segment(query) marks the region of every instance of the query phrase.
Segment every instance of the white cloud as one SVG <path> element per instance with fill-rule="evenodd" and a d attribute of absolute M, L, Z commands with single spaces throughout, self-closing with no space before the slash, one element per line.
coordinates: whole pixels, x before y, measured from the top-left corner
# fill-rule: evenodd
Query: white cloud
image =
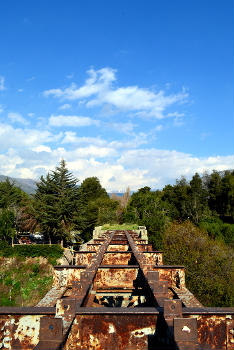
<path fill-rule="evenodd" d="M 99 121 L 91 118 L 90 117 L 78 116 L 70 116 L 60 115 L 56 116 L 52 115 L 49 119 L 49 125 L 52 126 L 60 127 L 62 126 L 79 127 L 95 125 L 99 125 Z"/>
<path fill-rule="evenodd" d="M 69 169 L 81 180 L 87 177 L 93 176 L 97 176 L 100 180 L 102 184 L 108 191 L 112 190 L 123 191 L 129 184 L 132 190 L 136 190 L 146 185 L 152 188 L 161 188 L 169 183 L 174 183 L 176 178 L 185 175 L 189 180 L 195 172 L 203 173 L 203 171 L 222 170 L 233 168 L 234 156 L 228 156 L 198 157 L 186 153 L 168 150 L 162 150 L 154 148 L 148 149 L 141 148 L 137 149 L 130 149 L 134 144 L 133 140 L 125 143 L 120 141 L 113 141 L 109 142 L 100 138 L 84 137 L 78 137 L 74 132 L 65 132 L 65 139 L 70 143 L 74 141 L 73 148 L 70 149 L 48 145 L 46 143 L 57 138 L 58 143 L 61 138 L 46 131 L 27 130 L 15 129 L 9 126 L 3 129 L 0 125 L 0 138 L 2 145 L 0 143 L 0 148 L 4 153 L 4 147 L 7 147 L 6 153 L 0 155 L 0 174 L 4 174 L 17 177 L 30 177 L 36 179 L 42 174 L 46 173 L 57 165 L 60 159 L 63 158 L 67 161 Z"/>
<path fill-rule="evenodd" d="M 163 125 L 159 124 L 161 125 L 157 125 L 154 129 L 154 131 L 161 131 L 163 129 Z"/>
<path fill-rule="evenodd" d="M 174 112 L 172 113 L 168 113 L 168 117 L 174 117 L 181 118 L 185 116 L 185 114 L 183 113 Z"/>
<path fill-rule="evenodd" d="M 89 76 L 84 85 L 79 88 L 77 86 L 75 83 L 72 83 L 71 86 L 63 90 L 61 89 L 53 89 L 44 91 L 44 96 L 49 96 L 51 95 L 55 97 L 71 100 L 86 98 L 98 93 L 106 88 L 110 87 L 111 82 L 115 80 L 115 71 L 110 68 L 104 68 L 97 71 L 91 69 L 87 72 Z"/>
<path fill-rule="evenodd" d="M 59 109 L 62 110 L 66 110 L 71 108 L 71 105 L 69 104 L 64 104 L 60 106 Z"/>
<path fill-rule="evenodd" d="M 19 113 L 14 112 L 10 112 L 9 114 L 8 112 L 8 117 L 11 121 L 11 122 L 15 123 L 19 123 L 25 125 L 29 124 L 28 123 L 28 121 Z"/>
<path fill-rule="evenodd" d="M 44 145 L 40 145 L 38 146 L 37 146 L 31 149 L 33 150 L 33 151 L 38 153 L 43 152 L 51 153 L 52 151 L 50 147 Z"/>
<path fill-rule="evenodd" d="M 5 84 L 5 78 L 2 76 L 0 76 L 0 91 L 4 91 L 6 89 Z"/>
<path fill-rule="evenodd" d="M 1 114 L 4 110 L 4 107 L 1 103 L 0 105 L 0 112 Z"/>
<path fill-rule="evenodd" d="M 29 117 L 33 117 L 35 114 L 31 112 L 29 113 L 28 114 Z"/>
<path fill-rule="evenodd" d="M 177 127 L 184 125 L 183 117 L 186 115 L 183 113 L 174 112 L 172 113 L 168 113 L 168 117 L 173 117 L 174 119 L 174 126 L 178 126 Z"/>
<path fill-rule="evenodd" d="M 142 145 L 147 143 L 148 135 L 144 133 L 140 133 L 136 135 L 130 139 L 125 140 L 125 139 L 110 141 L 108 141 L 97 136 L 98 137 L 81 137 L 77 136 L 76 132 L 68 131 L 64 132 L 64 137 L 60 144 L 64 144 L 81 145 L 85 145 L 89 144 L 101 147 L 106 146 L 104 147 L 109 147 L 115 149 L 128 149 L 137 148 Z"/>
<path fill-rule="evenodd" d="M 196 157 L 190 154 L 174 151 L 153 149 L 131 150 L 127 151 L 119 157 L 118 163 L 126 167 L 133 168 L 137 168 L 147 170 L 147 178 L 149 178 L 149 185 L 155 187 L 156 184 L 161 187 L 168 183 L 172 183 L 177 178 L 183 175 L 189 178 L 197 172 L 202 173 L 205 171 L 212 171 L 213 169 L 222 170 L 233 168 L 234 156 L 225 156 L 203 157 Z M 151 177 L 159 179 L 157 183 L 152 184 Z"/>
<path fill-rule="evenodd" d="M 97 158 L 101 158 L 112 157 L 117 154 L 116 153 L 115 149 L 110 147 L 102 147 L 94 145 L 91 145 L 87 147 L 78 148 L 69 153 L 70 156 L 72 152 L 73 159 L 80 158 L 92 158 L 90 157 Z"/>
<path fill-rule="evenodd" d="M 99 138 L 100 137 L 78 137 L 76 133 L 71 131 L 67 131 L 63 134 L 65 135 L 62 141 L 60 142 L 63 144 L 70 144 L 80 145 L 91 144 L 101 146 L 107 145 L 107 141 Z"/>
<path fill-rule="evenodd" d="M 30 129 L 14 128 L 10 125 L 2 123 L 0 123 L 0 148 L 2 151 L 11 148 L 19 149 L 26 148 L 30 149 L 44 143 L 53 142 L 57 141 L 62 137 L 62 133 L 56 134 L 52 134 L 51 132 L 44 130 Z"/>
<path fill-rule="evenodd" d="M 51 96 L 62 99 L 73 100 L 88 99 L 85 106 L 90 107 L 102 105 L 108 105 L 117 109 L 118 110 L 128 112 L 132 112 L 141 117 L 154 117 L 160 119 L 166 117 L 164 113 L 167 108 L 172 105 L 185 102 L 188 97 L 188 92 L 183 89 L 179 93 L 168 95 L 162 90 L 155 92 L 151 89 L 142 88 L 137 86 L 131 86 L 115 88 L 113 84 L 116 80 L 116 70 L 107 67 L 96 71 L 92 69 L 87 72 L 89 76 L 84 85 L 78 88 L 74 82 L 68 87 L 64 89 L 52 89 L 44 91 L 45 96 Z"/>
<path fill-rule="evenodd" d="M 120 132 L 126 134 L 130 135 L 134 135 L 133 131 L 136 126 L 137 125 L 130 122 L 126 122 L 128 123 L 108 123 L 107 126 Z"/>
<path fill-rule="evenodd" d="M 9 148 L 7 152 L 4 154 L 0 154 L 0 174 L 6 175 L 7 176 L 9 175 L 13 176 L 15 168 L 23 163 L 23 159 L 11 148 Z"/>

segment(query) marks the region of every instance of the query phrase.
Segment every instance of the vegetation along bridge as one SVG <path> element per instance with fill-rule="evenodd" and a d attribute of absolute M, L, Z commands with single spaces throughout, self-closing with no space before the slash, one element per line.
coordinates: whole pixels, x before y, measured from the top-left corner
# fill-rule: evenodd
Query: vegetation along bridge
<path fill-rule="evenodd" d="M 34 307 L 0 307 L 0 349 L 18 349 L 53 350 L 57 349 L 74 350 L 127 350 L 166 349 L 195 350 L 205 349 L 229 350 L 234 349 L 234 310 L 230 308 L 213 308 L 203 307 L 191 292 L 185 286 L 185 271 L 183 266 L 168 266 L 163 264 L 163 255 L 161 251 L 153 251 L 148 241 L 146 228 L 134 231 L 102 231 L 97 227 L 93 234 L 93 239 L 81 247 L 80 251 L 74 252 L 73 265 L 54 266 L 54 283 L 52 288 L 40 302 Z"/>

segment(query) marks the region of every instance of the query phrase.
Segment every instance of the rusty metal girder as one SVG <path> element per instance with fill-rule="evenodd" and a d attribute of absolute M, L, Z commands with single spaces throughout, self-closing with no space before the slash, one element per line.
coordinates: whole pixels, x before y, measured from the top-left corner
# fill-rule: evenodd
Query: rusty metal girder
<path fill-rule="evenodd" d="M 146 240 L 140 238 L 138 233 L 131 231 L 107 231 L 103 234 L 96 234 L 95 239 L 86 245 L 86 250 L 74 253 L 74 266 L 70 265 L 56 266 L 54 270 L 54 284 L 52 289 L 39 305 L 49 305 L 53 307 L 13 308 L 0 308 L 0 350 L 7 350 L 55 350 L 59 349 L 68 350 L 78 349 L 83 350 L 136 350 L 156 349 L 185 350 L 234 350 L 234 309 L 226 308 L 204 308 L 185 286 L 185 271 L 183 266 L 164 266 L 162 252 L 152 250 L 152 246 Z"/>

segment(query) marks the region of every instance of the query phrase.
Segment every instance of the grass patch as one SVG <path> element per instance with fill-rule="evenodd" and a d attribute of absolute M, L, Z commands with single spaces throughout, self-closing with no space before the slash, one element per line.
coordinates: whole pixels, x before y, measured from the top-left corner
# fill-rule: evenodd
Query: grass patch
<path fill-rule="evenodd" d="M 0 256 L 5 257 L 16 257 L 20 258 L 35 257 L 42 257 L 47 258 L 50 264 L 54 265 L 56 264 L 56 260 L 60 258 L 63 254 L 63 247 L 62 249 L 60 245 L 36 245 L 38 244 L 32 245 L 18 245 L 14 247 L 12 247 L 4 242 L 0 242 Z"/>
<path fill-rule="evenodd" d="M 53 278 L 53 268 L 47 259 L 41 257 L 39 258 L 30 258 L 15 257 L 11 258 L 0 258 L 0 306 L 33 306 L 37 304 L 52 286 Z"/>
<path fill-rule="evenodd" d="M 131 224 L 125 223 L 123 224 L 105 224 L 102 226 L 102 230 L 136 230 L 138 229 L 138 225 L 136 224 Z"/>

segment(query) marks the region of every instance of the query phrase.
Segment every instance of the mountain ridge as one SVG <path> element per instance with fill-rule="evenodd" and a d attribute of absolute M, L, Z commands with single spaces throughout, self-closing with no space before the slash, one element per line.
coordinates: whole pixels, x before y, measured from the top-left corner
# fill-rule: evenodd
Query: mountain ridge
<path fill-rule="evenodd" d="M 0 175 L 0 182 L 2 182 L 6 180 L 7 178 L 11 181 L 15 183 L 16 186 L 20 188 L 25 192 L 30 195 L 35 193 L 36 189 L 36 181 L 32 179 L 19 178 L 9 177 L 11 176 Z"/>

